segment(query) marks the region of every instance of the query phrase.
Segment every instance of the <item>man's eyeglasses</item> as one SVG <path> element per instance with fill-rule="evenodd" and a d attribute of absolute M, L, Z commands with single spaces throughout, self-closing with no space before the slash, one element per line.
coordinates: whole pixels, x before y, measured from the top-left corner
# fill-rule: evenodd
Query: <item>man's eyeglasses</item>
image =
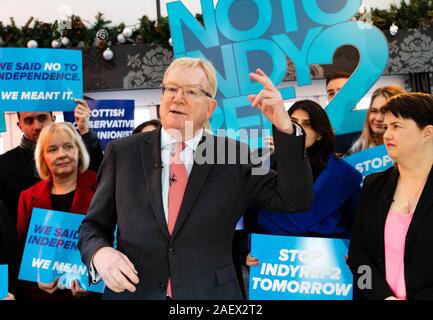
<path fill-rule="evenodd" d="M 212 98 L 211 94 L 210 94 L 206 91 L 196 86 L 190 85 L 181 86 L 177 86 L 172 84 L 163 84 L 162 87 L 162 94 L 167 97 L 174 97 L 177 93 L 180 88 L 182 91 L 183 96 L 187 98 L 188 99 L 192 99 L 200 97 L 204 95 L 210 98 Z"/>

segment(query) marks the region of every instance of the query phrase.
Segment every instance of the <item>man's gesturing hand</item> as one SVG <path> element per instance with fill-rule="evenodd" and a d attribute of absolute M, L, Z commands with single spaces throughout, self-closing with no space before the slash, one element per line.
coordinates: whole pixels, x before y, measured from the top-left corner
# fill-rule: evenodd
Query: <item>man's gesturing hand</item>
<path fill-rule="evenodd" d="M 110 247 L 103 247 L 97 251 L 92 260 L 94 267 L 105 283 L 110 289 L 117 293 L 123 292 L 125 290 L 132 292 L 136 292 L 136 286 L 139 282 L 138 273 L 132 263 L 126 255 Z"/>
<path fill-rule="evenodd" d="M 278 130 L 290 134 L 294 133 L 293 132 L 292 122 L 285 109 L 283 101 L 280 93 L 266 74 L 261 69 L 257 69 L 255 73 L 250 73 L 250 78 L 255 81 L 263 85 L 263 89 L 256 95 L 249 95 L 248 98 L 254 108 L 258 108 L 274 125 Z"/>

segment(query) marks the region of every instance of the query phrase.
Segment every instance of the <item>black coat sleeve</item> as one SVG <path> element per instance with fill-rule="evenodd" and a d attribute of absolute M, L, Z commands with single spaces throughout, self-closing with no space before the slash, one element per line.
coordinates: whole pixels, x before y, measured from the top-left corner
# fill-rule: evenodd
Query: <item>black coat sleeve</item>
<path fill-rule="evenodd" d="M 103 153 L 101 145 L 97 135 L 93 130 L 90 130 L 89 132 L 81 136 L 85 145 L 90 157 L 90 161 L 89 170 L 97 173 L 102 162 L 103 158 Z"/>
<path fill-rule="evenodd" d="M 296 136 L 283 133 L 274 128 L 273 133 L 275 144 L 275 158 L 278 164 L 278 173 L 271 169 L 263 167 L 261 168 L 257 165 L 250 168 L 246 176 L 248 180 L 247 187 L 250 199 L 250 207 L 260 210 L 283 212 L 302 212 L 308 210 L 312 204 L 313 194 L 312 190 L 313 186 L 313 181 L 311 169 L 308 160 L 305 149 L 305 135 Z"/>

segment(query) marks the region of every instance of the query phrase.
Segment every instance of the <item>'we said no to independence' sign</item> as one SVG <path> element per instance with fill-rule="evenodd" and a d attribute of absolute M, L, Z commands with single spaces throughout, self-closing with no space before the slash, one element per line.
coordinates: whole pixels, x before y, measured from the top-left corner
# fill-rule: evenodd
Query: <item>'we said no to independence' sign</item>
<path fill-rule="evenodd" d="M 18 279 L 36 282 L 49 283 L 53 281 L 57 276 L 60 278 L 58 283 L 65 288 L 70 288 L 72 280 L 77 280 L 80 287 L 88 291 L 99 292 L 103 292 L 104 286 L 103 282 L 96 285 L 88 283 L 88 271 L 86 267 L 82 262 L 80 253 L 78 249 L 78 229 L 85 215 L 34 208 L 32 214 L 27 236 L 21 265 Z"/>
<path fill-rule="evenodd" d="M 5 131 L 4 117 L 1 113 L 8 111 L 28 112 L 45 111 L 67 111 L 73 110 L 76 105 L 73 98 L 82 98 L 83 94 L 82 63 L 82 54 L 81 50 L 74 50 L 23 48 L 0 48 L 0 132 Z"/>

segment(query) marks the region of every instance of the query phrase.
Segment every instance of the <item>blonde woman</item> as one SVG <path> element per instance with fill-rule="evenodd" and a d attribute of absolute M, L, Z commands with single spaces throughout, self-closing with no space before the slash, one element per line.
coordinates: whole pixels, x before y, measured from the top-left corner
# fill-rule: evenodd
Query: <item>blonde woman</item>
<path fill-rule="evenodd" d="M 18 208 L 17 228 L 19 240 L 23 245 L 25 242 L 33 208 L 49 209 L 80 214 L 86 214 L 96 188 L 96 173 L 87 170 L 89 165 L 89 156 L 80 136 L 70 123 L 52 123 L 42 129 L 36 146 L 35 153 L 36 168 L 42 180 L 21 193 Z M 71 290 L 58 290 L 58 277 L 48 284 L 38 283 L 38 287 L 32 284 L 26 285 L 26 294 L 28 298 L 40 300 L 65 299 L 87 295 L 79 286 L 77 281 L 73 282 Z"/>
<path fill-rule="evenodd" d="M 405 93 L 404 89 L 398 86 L 386 86 L 376 89 L 373 93 L 367 115 L 365 120 L 363 129 L 361 134 L 357 141 L 354 143 L 347 153 L 349 155 L 383 144 L 383 135 L 385 131 L 384 126 L 384 114 L 382 108 L 390 97 L 400 94 Z"/>

